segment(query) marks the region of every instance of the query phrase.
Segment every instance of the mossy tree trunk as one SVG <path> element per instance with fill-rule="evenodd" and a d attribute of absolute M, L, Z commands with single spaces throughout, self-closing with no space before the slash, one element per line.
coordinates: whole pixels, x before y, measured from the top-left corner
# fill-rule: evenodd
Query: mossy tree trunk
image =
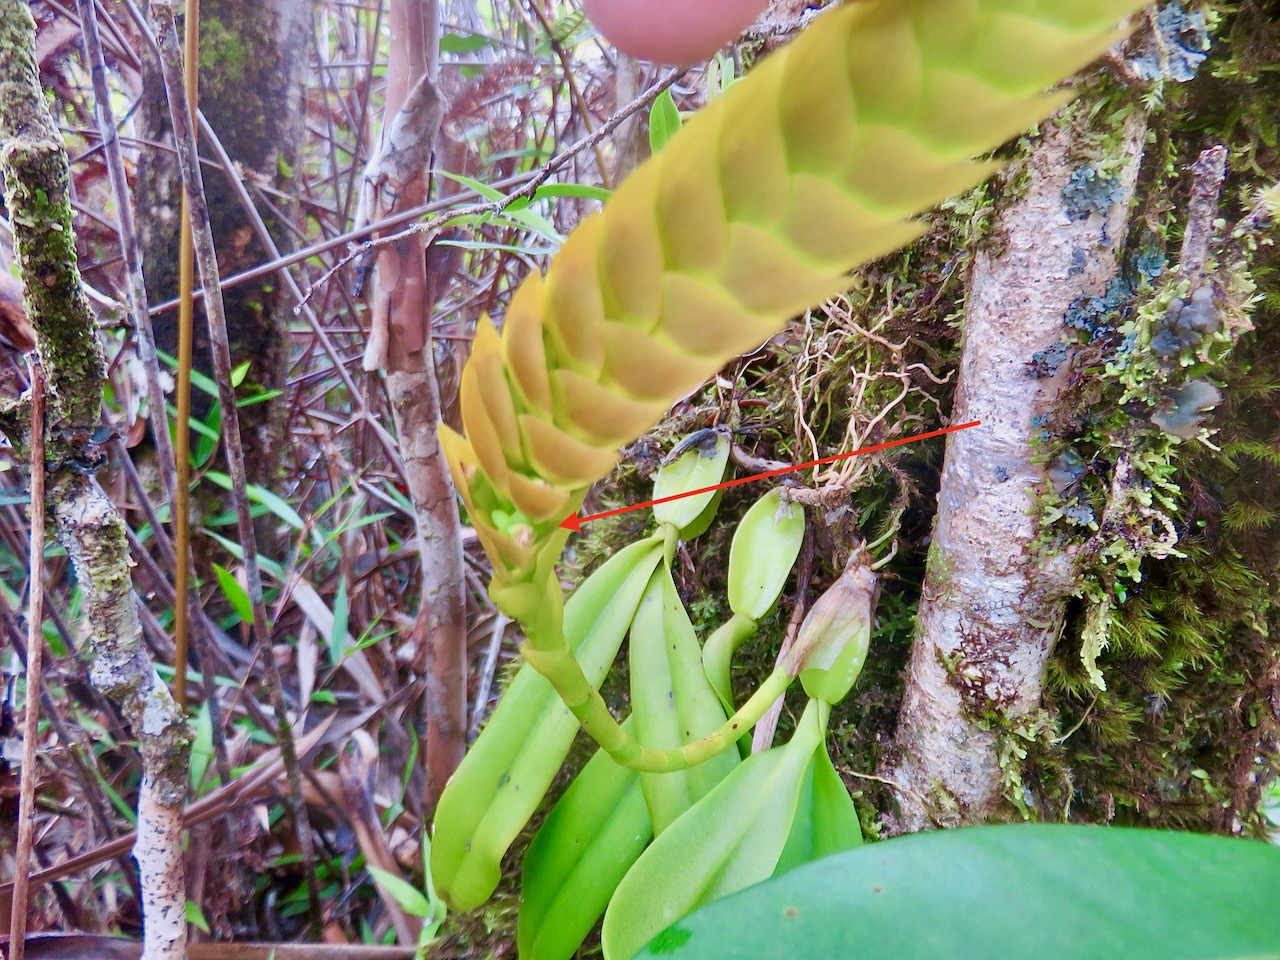
<path fill-rule="evenodd" d="M 895 790 L 879 804 L 891 831 L 1005 819 L 1066 819 L 1264 834 L 1259 805 L 1280 769 L 1280 645 L 1276 641 L 1280 487 L 1280 381 L 1275 360 L 1280 156 L 1275 147 L 1275 104 L 1280 101 L 1280 20 L 1275 3 L 1252 0 L 1230 10 L 1165 4 L 1121 57 L 1112 57 L 1111 94 L 1085 99 L 1025 147 L 1030 158 L 998 182 L 991 237 L 980 242 L 965 284 L 962 355 L 952 422 L 981 419 L 984 427 L 960 433 L 949 444 L 895 737 L 889 750 L 867 746 Z M 1204 309 L 1198 327 L 1179 318 L 1197 303 Z"/>
<path fill-rule="evenodd" d="M 48 503 L 58 539 L 73 564 L 87 630 L 90 680 L 118 706 L 138 740 L 143 766 L 134 854 L 138 862 L 145 925 L 144 960 L 180 960 L 185 957 L 186 927 L 181 814 L 187 788 L 190 734 L 186 721 L 146 654 L 138 615 L 124 521 L 92 475 L 107 459 L 93 439 L 100 417 L 105 378 L 104 357 L 78 268 L 69 195 L 69 167 L 65 148 L 41 90 L 35 57 L 35 24 L 24 0 L 0 0 L 0 165 L 4 174 L 4 201 L 13 227 L 17 265 L 26 284 L 25 305 L 35 330 L 37 354 L 50 392 L 45 438 Z M 26 443 L 9 410 L 0 423 L 16 448 Z M 41 570 L 32 570 L 34 583 L 42 580 Z"/>
<path fill-rule="evenodd" d="M 206 0 L 201 4 L 200 109 L 253 194 L 257 183 L 290 193 L 304 129 L 304 99 L 311 7 L 303 0 Z M 225 290 L 233 364 L 251 363 L 242 393 L 278 389 L 284 387 L 292 303 L 280 279 L 271 275 Z M 177 294 L 179 182 L 172 150 L 147 149 L 140 164 L 137 194 L 148 291 L 152 304 L 170 300 Z M 291 234 L 266 205 L 258 202 L 256 215 L 246 210 L 225 170 L 205 166 L 205 181 L 221 276 L 232 275 L 272 259 L 256 235 L 254 216 L 261 218 L 280 249 L 292 247 Z M 251 481 L 268 484 L 279 463 L 287 403 L 277 401 L 249 405 L 241 409 L 242 430 L 255 451 L 250 461 Z M 142 117 L 143 137 L 168 145 L 173 140 L 158 65 L 148 51 Z M 198 304 L 194 327 L 194 359 L 197 370 L 212 376 L 206 325 Z M 171 310 L 154 319 L 158 348 L 177 354 L 177 310 Z M 203 418 L 213 406 L 215 398 L 193 391 L 193 415 Z M 206 143 L 201 155 L 213 156 Z"/>
<path fill-rule="evenodd" d="M 1063 627 L 1067 600 L 1077 589 L 1075 563 L 1063 552 L 1041 549 L 1038 501 L 1050 472 L 1036 441 L 1053 408 L 1063 397 L 1072 368 L 1063 322 L 1076 304 L 1105 296 L 1116 275 L 1147 128 L 1145 113 L 1133 109 L 1115 136 L 1098 144 L 1086 106 L 1074 105 L 1048 127 L 1018 175 L 1026 178 L 1025 191 L 1005 203 L 986 249 L 977 255 L 970 275 L 959 382 L 952 412 L 953 423 L 981 421 L 981 426 L 950 438 L 897 741 L 899 756 L 889 772 L 904 788 L 899 828 L 913 832 L 932 822 L 949 825 L 985 821 L 1002 798 L 1003 780 L 997 726 L 1024 724 L 1039 709 L 1048 658 Z"/>

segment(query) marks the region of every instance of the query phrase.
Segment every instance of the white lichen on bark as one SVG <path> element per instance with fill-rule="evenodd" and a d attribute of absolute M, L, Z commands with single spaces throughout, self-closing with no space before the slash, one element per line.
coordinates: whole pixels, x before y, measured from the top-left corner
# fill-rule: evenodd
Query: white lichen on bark
<path fill-rule="evenodd" d="M 1039 550 L 1038 492 L 1046 482 L 1046 465 L 1036 462 L 1037 416 L 1048 412 L 1065 391 L 1067 370 L 1063 317 L 1080 297 L 1101 297 L 1116 273 L 1146 132 L 1145 113 L 1134 109 L 1108 148 L 1088 134 L 1086 109 L 1076 106 L 1047 128 L 1028 158 L 1026 191 L 999 211 L 989 247 L 976 255 L 970 277 L 961 365 L 952 423 L 981 420 L 982 426 L 951 435 L 941 481 L 938 510 L 896 742 L 885 773 L 902 788 L 895 832 L 983 821 L 999 804 L 1003 786 L 996 727 L 1013 725 L 1039 707 L 1047 662 L 1063 625 L 1066 599 L 1075 591 L 1076 575 L 1071 558 Z M 1095 209 L 1082 209 L 1072 196 L 1073 174 L 1105 160 L 1108 185 Z"/>
<path fill-rule="evenodd" d="M 189 730 L 172 697 L 147 656 L 134 597 L 123 520 L 95 481 L 74 471 L 63 471 L 50 490 L 50 502 L 58 536 L 75 568 L 90 629 L 90 680 L 119 706 L 138 738 L 144 773 L 139 789 L 137 835 L 133 852 L 138 864 L 144 920 L 143 960 L 182 960 L 186 954 L 185 878 L 182 856 L 182 812 L 187 785 Z"/>
<path fill-rule="evenodd" d="M 136 852 L 143 871 L 144 960 L 182 960 L 186 951 L 185 901 L 181 841 L 181 813 L 187 786 L 189 732 L 187 724 L 146 655 L 133 590 L 125 527 L 114 506 L 89 474 L 105 459 L 90 437 L 99 420 L 103 381 L 102 353 L 78 269 L 71 216 L 68 163 L 62 139 L 41 90 L 35 55 L 35 23 L 23 0 L 0 0 L 0 161 L 4 174 L 4 197 L 13 228 L 16 261 L 26 282 L 26 308 L 35 325 L 38 357 L 49 386 L 50 402 L 47 442 L 48 502 L 59 539 L 73 565 L 87 627 L 91 681 L 114 701 L 138 738 L 143 767 Z"/>

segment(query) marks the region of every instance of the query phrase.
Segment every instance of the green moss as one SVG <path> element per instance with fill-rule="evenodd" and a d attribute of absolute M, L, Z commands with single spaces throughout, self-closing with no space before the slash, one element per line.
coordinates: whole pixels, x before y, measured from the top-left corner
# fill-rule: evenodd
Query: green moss
<path fill-rule="evenodd" d="M 1261 834 L 1260 795 L 1280 767 L 1280 720 L 1272 704 L 1280 662 L 1275 584 L 1280 573 L 1280 496 L 1273 479 L 1280 457 L 1274 440 L 1280 409 L 1280 269 L 1274 249 L 1246 243 L 1211 267 L 1214 284 L 1229 313 L 1223 331 L 1168 365 L 1138 351 L 1129 361 L 1093 371 L 1112 384 L 1096 395 L 1098 401 L 1142 414 L 1178 378 L 1210 376 L 1222 386 L 1224 398 L 1210 422 L 1217 431 L 1207 443 L 1178 441 L 1147 426 L 1116 429 L 1114 422 L 1076 432 L 1087 453 L 1123 446 L 1138 466 L 1138 480 L 1121 492 L 1129 501 L 1119 513 L 1134 522 L 1093 557 L 1086 599 L 1074 606 L 1050 670 L 1046 702 L 1069 735 L 1054 751 L 1073 781 L 1072 819 Z M 1223 193 L 1222 214 L 1228 222 L 1242 218 L 1259 190 L 1280 179 L 1280 156 L 1265 143 L 1271 121 L 1263 116 L 1279 95 L 1280 26 L 1261 17 L 1261 5 L 1246 2 L 1229 21 L 1207 72 L 1182 92 L 1156 129 L 1155 162 L 1144 170 L 1151 196 L 1178 196 L 1183 168 L 1208 141 L 1221 140 L 1231 146 L 1230 178 Z M 1173 297 L 1186 297 L 1188 282 L 1166 276 L 1144 295 L 1125 331 L 1143 349 Z M 1167 205 L 1149 206 L 1143 224 L 1171 255 L 1182 238 L 1179 219 Z M 1107 688 L 1102 690 L 1079 655 L 1100 602 L 1112 606 L 1096 661 Z M 1177 535 L 1177 553 L 1154 559 L 1148 551 L 1168 530 Z M 1257 333 L 1246 333 L 1245 308 L 1253 301 Z"/>
<path fill-rule="evenodd" d="M 239 33 L 228 30 L 219 20 L 205 18 L 200 25 L 200 61 L 202 65 L 202 84 L 212 83 L 209 93 L 225 93 L 227 88 L 244 83 L 247 76 L 248 53 L 246 47 L 246 40 Z"/>

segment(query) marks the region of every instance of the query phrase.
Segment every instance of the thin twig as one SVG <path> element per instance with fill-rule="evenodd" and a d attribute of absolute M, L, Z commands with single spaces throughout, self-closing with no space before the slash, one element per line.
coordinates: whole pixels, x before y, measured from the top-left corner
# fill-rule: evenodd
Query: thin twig
<path fill-rule="evenodd" d="M 172 501 L 176 484 L 174 457 L 153 329 L 150 319 L 143 272 L 142 255 L 135 228 L 132 198 L 127 179 L 106 77 L 106 70 L 94 0 L 77 0 L 86 51 L 93 84 L 99 135 L 102 141 L 103 160 L 107 170 L 115 202 L 120 244 L 126 265 L 125 284 L 126 303 L 137 343 L 137 350 L 146 374 L 148 403 L 153 436 L 165 490 Z"/>
<path fill-rule="evenodd" d="M 156 0 L 152 5 L 161 52 L 161 63 L 183 186 L 192 216 L 192 240 L 204 298 L 211 352 L 226 443 L 225 448 L 237 518 L 237 531 L 243 550 L 243 564 L 251 606 L 255 642 L 267 672 L 267 682 L 288 783 L 290 807 L 303 860 L 312 922 L 319 925 L 322 913 L 310 821 L 302 793 L 301 780 L 291 726 L 283 693 L 283 685 L 271 647 L 254 526 L 248 498 L 245 458 L 232 379 L 230 349 L 215 250 L 186 91 L 182 81 L 182 62 L 176 25 L 176 14 L 171 0 Z"/>
<path fill-rule="evenodd" d="M 451 221 L 462 218 L 489 215 L 502 212 L 519 199 L 529 198 L 556 172 L 582 151 L 593 147 L 605 139 L 630 116 L 646 107 L 683 76 L 684 71 L 676 71 L 648 89 L 638 97 L 617 112 L 591 134 L 579 140 L 550 160 L 522 185 L 500 199 L 456 208 L 392 234 L 365 241 L 350 250 L 309 287 L 303 301 L 303 305 L 341 269 L 375 249 L 390 245 L 417 234 L 432 234 Z M 371 232 L 382 225 L 372 225 L 366 229 Z"/>
<path fill-rule="evenodd" d="M 468 731 L 468 740 L 475 736 L 486 713 L 496 669 L 497 658 L 503 641 L 506 626 L 511 621 L 499 611 L 495 614 L 494 624 L 481 669 L 481 674 Z"/>
<path fill-rule="evenodd" d="M 30 447 L 30 508 L 29 599 L 26 671 L 26 695 L 18 818 L 18 834 L 15 855 L 15 882 L 11 907 L 9 960 L 24 960 L 29 882 L 34 825 L 34 802 L 40 695 L 44 644 L 42 635 L 45 510 L 45 384 L 39 358 L 29 354 L 31 388 L 30 412 L 31 422 Z"/>

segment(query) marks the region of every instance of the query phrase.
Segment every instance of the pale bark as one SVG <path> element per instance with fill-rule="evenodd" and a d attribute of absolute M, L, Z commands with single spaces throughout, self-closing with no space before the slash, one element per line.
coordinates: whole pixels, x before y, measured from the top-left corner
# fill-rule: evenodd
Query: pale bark
<path fill-rule="evenodd" d="M 1040 415 L 1047 414 L 1065 392 L 1070 363 L 1062 360 L 1063 318 L 1079 297 L 1101 297 L 1116 273 L 1146 132 L 1145 113 L 1134 111 L 1104 157 L 1082 107 L 1049 125 L 1030 154 L 1026 193 L 1000 211 L 989 246 L 976 256 L 969 282 L 960 373 L 952 422 L 982 421 L 982 426 L 950 436 L 941 483 L 938 511 L 896 741 L 896 754 L 886 763 L 886 775 L 902 788 L 896 830 L 913 831 L 930 826 L 980 822 L 999 813 L 1002 788 L 997 725 L 1013 725 L 1039 707 L 1048 659 L 1063 625 L 1066 601 L 1077 585 L 1073 561 L 1038 548 L 1037 492 L 1046 481 L 1046 465 L 1035 462 Z M 1083 210 L 1071 200 L 1072 174 L 1105 158 L 1113 179 L 1099 210 Z"/>
<path fill-rule="evenodd" d="M 144 772 L 139 790 L 137 836 L 133 853 L 138 862 L 144 920 L 144 960 L 179 960 L 186 955 L 186 926 L 181 814 L 187 787 L 189 731 L 167 688 L 147 658 L 135 604 L 123 520 L 94 480 L 67 469 L 50 486 L 50 503 L 58 535 L 75 567 L 91 632 L 92 656 L 89 679 L 119 705 L 138 739 Z"/>
<path fill-rule="evenodd" d="M 430 322 L 434 303 L 426 267 L 426 237 L 416 232 L 378 250 L 372 300 L 371 330 L 364 363 L 367 370 L 385 369 L 409 495 L 414 506 L 421 560 L 422 592 L 414 636 L 426 678 L 426 760 L 429 803 L 434 804 L 466 750 L 466 612 L 460 517 L 450 474 L 437 439 L 441 407 Z M 389 15 L 391 46 L 385 116 L 379 152 L 364 175 L 360 217 L 376 223 L 423 202 L 426 194 L 426 170 L 445 108 L 435 77 L 439 11 L 434 0 L 392 0 Z"/>
<path fill-rule="evenodd" d="M 146 960 L 182 960 L 186 944 L 180 818 L 187 785 L 189 731 L 186 722 L 146 655 L 134 597 L 124 523 L 90 474 L 105 458 L 91 438 L 100 414 L 104 360 L 76 262 L 68 189 L 69 175 L 65 150 L 40 88 L 34 54 L 35 25 L 23 0 L 0 0 L 0 164 L 4 169 L 5 202 L 12 218 L 18 266 L 27 282 L 27 311 L 35 326 L 38 354 L 49 386 L 48 497 L 58 537 L 74 567 L 89 635 L 92 682 L 116 703 L 138 739 L 144 769 L 138 806 L 148 814 L 139 818 L 136 851 L 144 866 L 143 901 Z"/>

